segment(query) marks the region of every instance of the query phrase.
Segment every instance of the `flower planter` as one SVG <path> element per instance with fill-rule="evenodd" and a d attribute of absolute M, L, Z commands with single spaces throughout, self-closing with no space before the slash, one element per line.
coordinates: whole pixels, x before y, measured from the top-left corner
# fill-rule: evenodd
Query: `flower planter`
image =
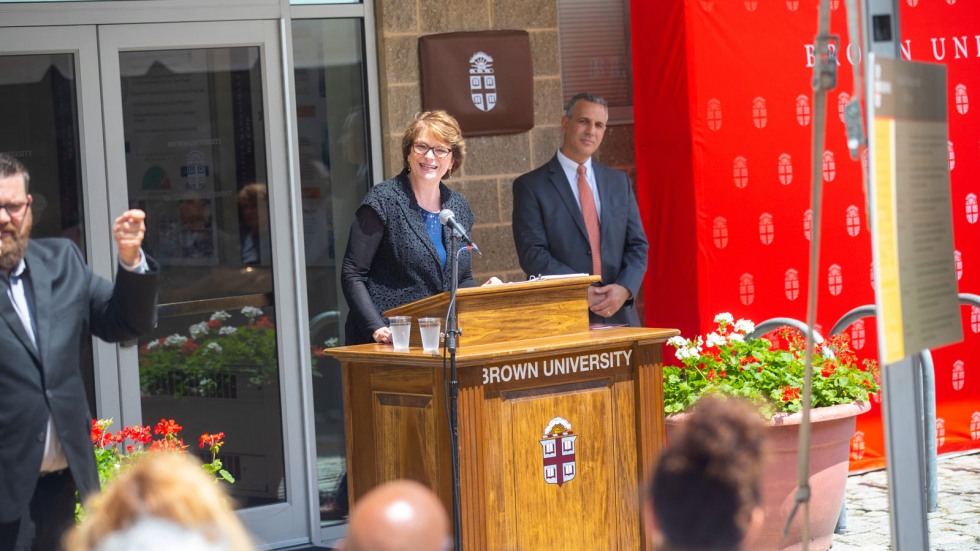
<path fill-rule="evenodd" d="M 810 520 L 810 549 L 816 551 L 829 549 L 844 498 L 847 477 L 850 440 L 854 433 L 857 415 L 870 409 L 870 403 L 855 403 L 811 409 L 811 438 L 809 479 L 811 494 L 809 510 Z M 793 550 L 802 549 L 802 506 L 794 519 L 787 536 L 783 538 L 783 528 L 793 507 L 797 481 L 797 473 L 799 426 L 803 415 L 778 413 L 768 423 L 768 436 L 769 455 L 763 482 L 763 505 L 766 516 L 765 523 L 755 539 L 743 547 L 757 551 Z M 672 414 L 666 418 L 667 441 L 687 414 Z"/>
<path fill-rule="evenodd" d="M 263 388 L 269 384 L 268 377 L 256 379 L 253 375 L 257 368 L 251 367 L 246 369 L 233 367 L 220 371 L 215 371 L 205 375 L 193 374 L 178 370 L 154 373 L 152 377 L 144 376 L 141 382 L 141 392 L 143 396 L 230 399 L 261 399 Z"/>

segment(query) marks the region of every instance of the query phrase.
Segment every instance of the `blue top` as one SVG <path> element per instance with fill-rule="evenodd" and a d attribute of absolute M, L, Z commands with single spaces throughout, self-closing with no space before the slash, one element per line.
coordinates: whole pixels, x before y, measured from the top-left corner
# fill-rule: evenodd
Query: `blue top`
<path fill-rule="evenodd" d="M 424 209 L 421 209 L 425 219 L 424 222 L 429 236 L 439 255 L 442 267 L 446 265 L 447 253 L 442 238 L 442 225 L 440 222 L 438 213 L 430 212 Z"/>

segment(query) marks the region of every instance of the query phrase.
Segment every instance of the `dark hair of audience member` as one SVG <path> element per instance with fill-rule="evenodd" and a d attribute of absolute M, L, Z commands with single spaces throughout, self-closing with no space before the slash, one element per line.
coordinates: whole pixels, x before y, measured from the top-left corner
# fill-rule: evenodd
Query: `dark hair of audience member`
<path fill-rule="evenodd" d="M 738 550 L 752 529 L 760 526 L 764 516 L 761 507 L 761 479 L 765 449 L 763 422 L 756 408 L 743 401 L 711 396 L 700 399 L 691 415 L 673 436 L 654 467 L 647 490 L 646 518 L 650 531 L 663 537 L 661 551 L 709 551 Z"/>

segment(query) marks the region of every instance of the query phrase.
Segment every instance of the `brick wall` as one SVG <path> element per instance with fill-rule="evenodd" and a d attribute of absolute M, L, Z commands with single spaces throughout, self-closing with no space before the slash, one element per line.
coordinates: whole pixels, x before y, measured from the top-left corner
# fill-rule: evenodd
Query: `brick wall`
<path fill-rule="evenodd" d="M 375 0 L 378 43 L 384 168 L 386 177 L 396 174 L 402 167 L 400 141 L 405 128 L 421 107 L 418 53 L 419 36 L 446 32 L 519 29 L 529 32 L 533 60 L 535 127 L 527 133 L 466 138 L 467 156 L 461 172 L 445 183 L 467 197 L 477 218 L 471 237 L 480 245 L 483 255 L 474 259 L 474 277 L 478 282 L 494 275 L 507 282 L 525 278 L 518 263 L 511 230 L 512 200 L 511 184 L 516 177 L 548 161 L 560 145 L 560 120 L 562 108 L 556 0 Z M 624 170 L 634 179 L 633 125 L 609 127 L 597 158 L 605 164 Z"/>

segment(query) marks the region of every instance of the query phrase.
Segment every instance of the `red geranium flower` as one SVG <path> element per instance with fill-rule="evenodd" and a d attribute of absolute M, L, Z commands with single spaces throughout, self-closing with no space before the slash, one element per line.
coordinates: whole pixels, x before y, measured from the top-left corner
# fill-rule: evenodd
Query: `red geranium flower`
<path fill-rule="evenodd" d="M 204 433 L 199 437 L 199 447 L 203 449 L 204 447 L 212 448 L 216 447 L 220 448 L 223 444 L 223 440 L 226 435 L 222 432 L 213 434 Z"/>
<path fill-rule="evenodd" d="M 185 453 L 187 447 L 178 434 L 183 428 L 173 420 L 161 419 L 153 430 L 148 426 L 134 425 L 113 433 L 108 430 L 113 421 L 109 419 L 93 419 L 92 424 L 91 437 L 94 447 L 95 458 L 100 481 L 103 485 L 114 477 L 125 464 L 137 461 L 146 453 L 163 452 Z M 212 456 L 211 461 L 202 465 L 202 469 L 218 478 L 233 483 L 235 478 L 224 469 L 217 455 L 223 444 L 224 432 L 201 435 L 201 446 L 209 445 Z M 151 440 L 154 432 L 162 437 L 156 440 Z M 144 444 L 149 444 L 148 450 Z M 125 453 L 121 454 L 120 447 Z"/>
<path fill-rule="evenodd" d="M 168 420 L 162 418 L 157 424 L 154 430 L 154 434 L 159 434 L 164 436 L 173 435 L 181 431 L 183 427 L 179 425 L 172 419 Z"/>
<path fill-rule="evenodd" d="M 787 387 L 783 387 L 782 402 L 788 402 L 792 400 L 800 398 L 800 388 L 785 386 Z"/>

